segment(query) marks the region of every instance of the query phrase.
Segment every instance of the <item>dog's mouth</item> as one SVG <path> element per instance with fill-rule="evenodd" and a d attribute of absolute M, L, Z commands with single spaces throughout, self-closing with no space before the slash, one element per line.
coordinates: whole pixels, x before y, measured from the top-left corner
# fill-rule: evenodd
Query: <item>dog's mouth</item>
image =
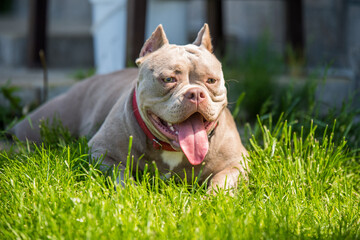
<path fill-rule="evenodd" d="M 211 122 L 206 120 L 199 112 L 195 113 L 188 118 L 182 122 L 176 123 L 169 123 L 149 111 L 148 114 L 149 118 L 153 125 L 161 134 L 167 138 L 172 146 L 176 150 L 182 150 L 187 157 L 190 163 L 194 165 L 200 164 L 204 159 L 208 151 L 209 145 L 208 138 L 215 126 L 216 121 Z"/>

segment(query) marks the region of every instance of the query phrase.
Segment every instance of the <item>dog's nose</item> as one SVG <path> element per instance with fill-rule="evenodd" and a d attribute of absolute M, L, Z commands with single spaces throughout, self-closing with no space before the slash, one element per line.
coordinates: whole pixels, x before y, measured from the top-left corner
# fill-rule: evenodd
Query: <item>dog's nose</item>
<path fill-rule="evenodd" d="M 193 88 L 189 90 L 185 93 L 185 99 L 193 103 L 198 104 L 205 100 L 206 96 L 203 90 L 198 88 Z"/>

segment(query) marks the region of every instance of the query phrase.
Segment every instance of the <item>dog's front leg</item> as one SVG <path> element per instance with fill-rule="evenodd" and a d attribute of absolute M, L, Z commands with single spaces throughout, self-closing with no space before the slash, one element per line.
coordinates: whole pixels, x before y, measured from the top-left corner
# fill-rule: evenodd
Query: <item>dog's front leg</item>
<path fill-rule="evenodd" d="M 246 171 L 244 169 L 239 163 L 234 163 L 217 173 L 211 178 L 210 185 L 208 189 L 207 193 L 211 194 L 215 194 L 221 189 L 223 189 L 227 191 L 232 195 L 234 191 L 237 187 L 240 181 L 244 180 L 246 181 L 248 180 Z"/>
<path fill-rule="evenodd" d="M 116 177 L 116 181 L 117 185 L 121 185 L 121 187 L 125 187 L 126 183 L 129 179 L 133 180 L 133 177 L 130 171 L 130 169 L 127 169 L 125 165 L 121 163 L 118 163 L 111 158 L 112 157 L 105 156 L 101 162 L 100 169 L 103 173 L 109 175 L 107 176 Z M 116 190 L 116 185 L 115 188 Z"/>

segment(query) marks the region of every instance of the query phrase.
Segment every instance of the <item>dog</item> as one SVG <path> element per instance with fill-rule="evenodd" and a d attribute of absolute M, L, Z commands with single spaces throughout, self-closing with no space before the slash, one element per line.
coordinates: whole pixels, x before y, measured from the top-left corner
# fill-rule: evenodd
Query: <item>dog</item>
<path fill-rule="evenodd" d="M 159 25 L 142 47 L 139 57 L 136 61 L 138 68 L 130 68 L 110 74 L 95 76 L 76 84 L 67 92 L 46 103 L 30 114 L 28 118 L 18 123 L 13 130 L 18 139 L 41 142 L 39 124 L 41 119 L 53 119 L 56 115 L 74 136 L 87 136 L 91 138 L 89 143 L 92 159 L 104 158 L 102 163 L 110 167 L 117 166 L 120 171 L 119 183 L 123 183 L 128 151 L 129 136 L 133 136 L 133 143 L 131 153 L 137 159 L 143 156 L 139 162 L 139 169 L 143 170 L 147 162 L 155 162 L 159 172 L 166 174 L 170 173 L 185 177 L 198 176 L 201 170 L 200 182 L 210 178 L 208 192 L 218 188 L 235 189 L 240 179 L 247 179 L 247 152 L 242 143 L 233 118 L 227 107 L 227 93 L 221 64 L 213 53 L 209 28 L 206 23 L 199 32 L 195 41 L 191 44 L 178 46 L 169 43 L 162 26 Z"/>

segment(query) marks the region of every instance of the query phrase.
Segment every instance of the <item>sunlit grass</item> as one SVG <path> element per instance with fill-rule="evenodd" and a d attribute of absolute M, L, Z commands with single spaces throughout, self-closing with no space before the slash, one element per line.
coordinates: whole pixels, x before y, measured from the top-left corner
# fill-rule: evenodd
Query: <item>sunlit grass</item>
<path fill-rule="evenodd" d="M 203 186 L 190 187 L 188 183 L 177 179 L 163 180 L 159 174 L 142 173 L 141 177 L 135 177 L 136 186 L 129 180 L 124 188 L 114 189 L 114 178 L 103 175 L 98 168 L 88 164 L 88 151 L 86 139 L 82 139 L 66 144 L 62 142 L 57 145 L 37 147 L 30 145 L 19 146 L 17 151 L 0 152 L 0 239 L 211 239 L 360 239 L 360 205 L 359 201 L 360 165 L 354 150 L 348 148 L 345 140 L 334 143 L 334 133 L 331 126 L 327 131 L 331 134 L 323 134 L 323 139 L 315 138 L 316 127 L 309 123 L 310 133 L 294 132 L 286 122 L 279 121 L 274 127 L 268 126 L 261 126 L 262 140 L 251 139 L 249 184 L 241 184 L 233 197 L 221 191 L 215 196 L 208 196 Z"/>

